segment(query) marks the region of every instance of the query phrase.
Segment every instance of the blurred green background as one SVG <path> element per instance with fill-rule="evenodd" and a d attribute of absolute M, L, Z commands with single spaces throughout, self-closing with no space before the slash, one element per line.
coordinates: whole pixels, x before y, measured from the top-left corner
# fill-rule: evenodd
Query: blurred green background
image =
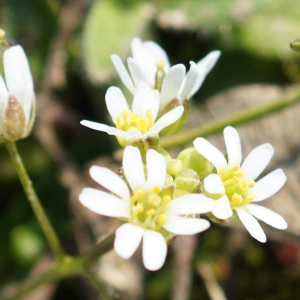
<path fill-rule="evenodd" d="M 35 133 L 28 138 L 17 143 L 38 194 L 68 254 L 77 254 L 83 247 L 76 237 L 77 223 L 81 208 L 72 203 L 69 180 L 65 172 L 70 164 L 80 174 L 85 174 L 88 164 L 119 149 L 114 138 L 81 126 L 78 122 L 83 119 L 109 123 L 104 98 L 107 88 L 112 85 L 120 86 L 125 94 L 129 95 L 117 76 L 109 57 L 112 53 L 118 53 L 124 61 L 130 54 L 130 41 L 135 36 L 156 41 L 167 51 L 172 64 L 183 63 L 188 67 L 190 60 L 197 61 L 214 49 L 221 49 L 222 56 L 193 100 L 195 104 L 229 88 L 252 83 L 283 85 L 297 83 L 300 79 L 300 55 L 290 50 L 288 42 L 300 36 L 300 0 L 158 0 L 154 1 L 116 0 L 81 1 L 53 0 L 8 0 L 0 3 L 0 27 L 6 31 L 7 40 L 12 44 L 21 44 L 27 53 L 35 82 L 38 116 Z M 229 299 L 262 299 L 267 300 L 296 299 L 300 293 L 299 276 L 299 243 L 268 242 L 264 245 L 257 242 L 250 237 L 234 251 L 229 245 L 231 229 L 215 225 L 200 236 L 195 251 L 194 266 L 202 261 L 211 266 L 218 281 Z M 0 145 L 0 285 L 4 286 L 12 282 L 22 280 L 35 265 L 49 254 L 49 250 L 36 220 L 27 202 L 23 191 L 10 162 L 5 147 Z M 171 250 L 166 264 L 159 272 L 149 273 L 140 270 L 142 291 L 135 296 L 120 289 L 117 299 L 171 299 L 173 264 Z M 50 294 L 44 294 L 39 299 L 97 299 L 94 290 L 79 278 L 65 280 L 54 287 Z M 195 266 L 192 278 L 191 299 L 211 299 Z M 44 123 L 50 126 L 57 141 L 68 157 L 61 157 L 43 140 L 41 127 Z M 96 234 L 91 221 L 83 213 L 83 225 L 90 237 Z"/>

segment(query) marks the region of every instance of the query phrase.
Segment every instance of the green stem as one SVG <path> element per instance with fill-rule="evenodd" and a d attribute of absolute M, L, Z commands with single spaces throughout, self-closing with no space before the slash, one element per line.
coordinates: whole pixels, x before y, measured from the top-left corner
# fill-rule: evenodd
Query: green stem
<path fill-rule="evenodd" d="M 102 255 L 112 249 L 115 235 L 112 234 L 102 241 L 93 248 L 85 253 L 79 255 L 74 257 L 66 256 L 65 257 L 63 262 L 59 264 L 55 264 L 51 267 L 39 275 L 35 274 L 27 279 L 22 283 L 11 289 L 7 292 L 3 291 L 0 295 L 0 300 L 16 300 L 22 297 L 31 293 L 35 290 L 43 285 L 59 281 L 63 279 L 71 277 L 77 275 L 83 276 L 87 278 L 87 268 L 98 259 Z M 108 294 L 106 290 L 104 291 L 100 290 L 98 282 L 97 290 L 104 299 L 111 299 L 109 298 L 105 298 Z M 94 286 L 96 282 L 92 282 Z M 104 289 L 104 286 L 101 287 Z"/>
<path fill-rule="evenodd" d="M 276 100 L 269 103 L 266 103 L 252 108 L 248 108 L 242 111 L 228 117 L 221 118 L 217 120 L 204 125 L 199 126 L 176 135 L 168 137 L 161 139 L 161 146 L 164 148 L 170 148 L 174 146 L 182 145 L 188 143 L 192 141 L 196 138 L 200 136 L 201 137 L 217 133 L 223 130 L 223 128 L 229 125 L 235 126 L 241 124 L 246 123 L 278 111 L 295 104 L 300 101 L 300 88 L 298 87 L 280 97 Z"/>
<path fill-rule="evenodd" d="M 97 291 L 100 296 L 104 299 L 102 300 L 112 300 L 112 299 L 108 293 L 103 283 L 99 281 L 99 280 L 91 271 L 87 270 L 85 270 L 82 274 L 93 286 Z"/>
<path fill-rule="evenodd" d="M 24 190 L 31 206 L 47 239 L 55 258 L 59 263 L 63 261 L 65 257 L 65 254 L 54 230 L 44 210 L 34 189 L 31 181 L 28 175 L 21 158 L 16 147 L 16 143 L 6 140 L 5 145 L 8 151 L 13 164 L 16 171 L 22 184 Z"/>

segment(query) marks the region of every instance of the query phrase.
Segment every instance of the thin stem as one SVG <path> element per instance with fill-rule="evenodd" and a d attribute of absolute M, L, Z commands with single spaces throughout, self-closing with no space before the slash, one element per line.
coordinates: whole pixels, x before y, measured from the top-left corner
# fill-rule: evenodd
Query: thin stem
<path fill-rule="evenodd" d="M 5 145 L 9 153 L 9 154 L 22 185 L 31 206 L 47 239 L 55 258 L 59 263 L 63 261 L 65 257 L 65 254 L 56 234 L 45 212 L 35 191 L 19 154 L 15 143 L 10 141 L 5 140 Z"/>
<path fill-rule="evenodd" d="M 65 256 L 65 258 L 63 262 L 59 264 L 55 264 L 51 267 L 39 275 L 35 274 L 27 279 L 22 283 L 18 285 L 14 288 L 7 292 L 3 291 L 0 295 L 0 300 L 14 300 L 19 299 L 24 296 L 29 294 L 41 286 L 47 284 L 59 281 L 60 280 L 71 277 L 75 275 L 79 275 L 86 276 L 84 273 L 87 268 L 98 259 L 102 255 L 112 249 L 115 234 L 112 234 L 96 245 L 91 249 L 85 253 L 79 255 L 74 257 Z"/>
<path fill-rule="evenodd" d="M 252 108 L 248 108 L 242 111 L 228 117 L 221 118 L 217 120 L 204 125 L 199 126 L 192 129 L 179 134 L 161 139 L 161 146 L 164 148 L 170 148 L 174 146 L 182 145 L 188 143 L 192 141 L 199 136 L 203 137 L 209 135 L 222 131 L 225 126 L 230 125 L 234 126 L 252 121 L 280 110 L 297 103 L 300 101 L 300 88 L 298 87 L 280 97 L 276 100 L 269 103 L 263 104 Z"/>
<path fill-rule="evenodd" d="M 97 291 L 100 296 L 105 300 L 112 300 L 112 299 L 108 293 L 106 289 L 106 288 L 102 282 L 100 282 L 98 278 L 89 270 L 85 270 L 82 274 L 93 286 Z"/>

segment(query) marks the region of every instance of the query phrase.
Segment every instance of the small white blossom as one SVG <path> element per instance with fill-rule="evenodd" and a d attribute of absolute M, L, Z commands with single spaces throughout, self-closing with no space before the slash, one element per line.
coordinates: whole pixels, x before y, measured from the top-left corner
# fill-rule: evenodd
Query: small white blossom
<path fill-rule="evenodd" d="M 178 234 L 193 234 L 201 232 L 207 229 L 210 225 L 207 220 L 192 217 L 191 215 L 209 212 L 215 202 L 203 195 L 195 194 L 190 194 L 174 199 L 172 197 L 174 186 L 172 189 L 164 188 L 166 177 L 166 162 L 163 156 L 152 149 L 147 152 L 146 163 L 146 176 L 141 156 L 137 147 L 127 146 L 124 151 L 123 164 L 123 170 L 129 186 L 117 175 L 108 169 L 96 166 L 91 167 L 90 172 L 91 177 L 105 188 L 113 193 L 111 194 L 92 188 L 84 188 L 79 197 L 82 204 L 91 210 L 102 215 L 121 218 L 129 222 L 120 226 L 117 230 L 114 245 L 115 250 L 121 257 L 126 258 L 131 257 L 143 239 L 143 261 L 146 268 L 150 270 L 156 270 L 162 267 L 165 260 L 167 252 L 167 245 L 163 234 L 169 233 Z"/>
<path fill-rule="evenodd" d="M 112 61 L 122 81 L 128 90 L 135 95 L 136 89 L 140 82 L 146 83 L 153 88 L 160 90 L 160 109 L 162 109 L 175 98 L 179 100 L 181 104 L 186 100 L 190 99 L 200 88 L 206 76 L 214 66 L 220 55 L 220 51 L 216 50 L 211 52 L 205 57 L 197 63 L 190 62 L 191 66 L 189 71 L 186 75 L 186 67 L 182 64 L 178 64 L 171 67 L 166 53 L 159 45 L 152 41 L 147 41 L 143 42 L 138 38 L 134 38 L 131 43 L 132 57 L 128 58 L 127 62 L 130 73 L 130 75 L 121 60 L 119 56 L 115 54 L 111 55 Z M 157 87 L 157 83 L 156 76 L 158 71 L 165 73 L 161 87 Z"/>
<path fill-rule="evenodd" d="M 21 46 L 17 45 L 9 48 L 3 52 L 3 65 L 5 76 L 5 82 L 0 74 L 0 135 L 6 139 L 14 141 L 27 136 L 31 131 L 33 125 L 35 114 L 35 98 L 32 78 L 27 58 Z"/>
<path fill-rule="evenodd" d="M 216 148 L 206 140 L 202 138 L 198 138 L 194 141 L 194 145 L 198 152 L 213 164 L 217 170 L 217 174 L 211 174 L 204 179 L 204 189 L 215 199 L 215 206 L 212 211 L 213 215 L 220 219 L 228 219 L 232 214 L 232 210 L 236 211 L 239 218 L 251 235 L 261 242 L 266 242 L 266 236 L 256 218 L 261 220 L 273 227 L 280 229 L 287 229 L 287 224 L 281 216 L 267 208 L 252 203 L 265 200 L 277 192 L 284 185 L 286 178 L 284 172 L 280 169 L 275 170 L 264 177 L 257 182 L 254 181 L 262 172 L 269 162 L 274 152 L 273 147 L 267 143 L 259 146 L 252 150 L 241 165 L 242 155 L 240 139 L 237 130 L 229 126 L 224 129 L 224 138 L 227 151 L 228 159 Z"/>
<path fill-rule="evenodd" d="M 117 136 L 119 141 L 122 146 L 126 146 L 129 141 L 141 138 L 145 138 L 149 136 L 156 135 L 163 129 L 178 120 L 182 114 L 184 110 L 182 106 L 178 106 L 167 113 L 157 120 L 156 121 L 159 108 L 159 95 L 158 91 L 152 89 L 144 83 L 140 83 L 136 90 L 132 104 L 130 108 L 121 90 L 116 87 L 110 87 L 107 92 L 105 98 L 108 110 L 116 127 L 112 127 L 104 124 L 83 120 L 81 124 L 90 128 L 108 133 L 108 134 Z"/>

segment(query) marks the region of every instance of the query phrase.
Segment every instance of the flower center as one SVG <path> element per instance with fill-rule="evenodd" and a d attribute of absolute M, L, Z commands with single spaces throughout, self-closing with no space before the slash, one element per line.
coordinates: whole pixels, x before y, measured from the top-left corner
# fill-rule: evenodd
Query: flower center
<path fill-rule="evenodd" d="M 255 195 L 249 194 L 249 190 L 255 185 L 255 181 L 251 180 L 247 180 L 243 178 L 243 172 L 239 166 L 235 166 L 228 170 L 223 171 L 219 174 L 222 180 L 225 189 L 225 193 L 229 200 L 231 207 L 237 207 L 244 206 L 255 198 Z"/>
<path fill-rule="evenodd" d="M 131 110 L 127 109 L 122 112 L 120 116 L 117 117 L 116 128 L 127 132 L 135 129 L 139 130 L 142 134 L 146 134 L 151 127 L 153 126 L 154 122 L 154 121 L 151 110 L 148 110 L 146 114 L 148 118 L 143 118 L 137 114 L 136 113 L 132 113 Z"/>
<path fill-rule="evenodd" d="M 147 193 L 142 190 L 138 190 L 130 199 L 130 215 L 129 222 L 147 229 L 158 231 L 161 229 L 166 219 L 166 207 L 167 203 L 171 200 L 171 197 L 167 195 L 161 197 L 158 193 L 162 190 L 157 186 L 152 189 L 151 193 Z"/>

